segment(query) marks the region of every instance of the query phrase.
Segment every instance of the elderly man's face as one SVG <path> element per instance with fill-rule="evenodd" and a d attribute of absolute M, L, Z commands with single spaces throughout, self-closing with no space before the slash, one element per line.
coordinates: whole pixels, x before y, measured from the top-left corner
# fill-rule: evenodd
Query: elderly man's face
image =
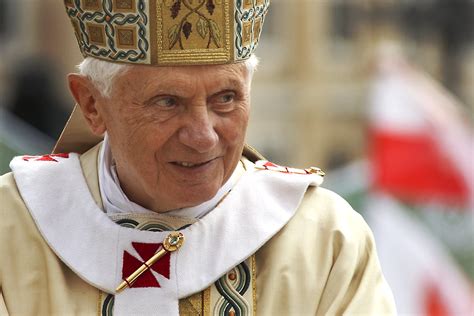
<path fill-rule="evenodd" d="M 249 115 L 250 76 L 244 64 L 232 65 L 171 67 L 153 67 L 139 66 L 133 67 L 117 79 L 114 85 L 111 99 L 99 98 L 97 108 L 99 114 L 102 118 L 109 136 L 111 146 L 122 188 L 130 199 L 146 207 L 156 211 L 163 211 L 196 205 L 212 198 L 223 184 L 229 179 L 241 156 Z"/>

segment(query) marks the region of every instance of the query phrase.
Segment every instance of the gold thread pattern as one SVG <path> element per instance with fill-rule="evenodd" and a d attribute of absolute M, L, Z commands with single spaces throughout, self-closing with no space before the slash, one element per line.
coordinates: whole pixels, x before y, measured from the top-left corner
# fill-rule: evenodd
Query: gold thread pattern
<path fill-rule="evenodd" d="M 233 63 L 249 58 L 257 46 L 270 0 L 64 0 L 67 13 L 72 22 L 79 46 L 83 55 L 118 62 L 159 65 L 181 65 Z"/>
<path fill-rule="evenodd" d="M 137 49 L 136 42 L 136 29 L 132 27 L 117 27 L 116 30 L 116 37 L 117 47 L 122 48 L 128 48 Z"/>
<path fill-rule="evenodd" d="M 89 56 L 114 62 L 123 62 L 143 64 L 150 64 L 149 23 L 149 15 L 148 0 L 65 0 L 66 11 L 72 23 L 80 49 L 85 58 Z"/>
<path fill-rule="evenodd" d="M 214 1 L 212 9 L 206 8 L 206 1 L 178 0 L 173 1 L 163 1 L 156 6 L 157 11 L 156 16 L 161 18 L 156 20 L 157 26 L 157 59 L 159 64 L 210 64 L 227 63 L 231 62 L 230 49 L 230 40 L 231 32 L 230 19 L 229 14 L 230 0 L 226 0 Z"/>
<path fill-rule="evenodd" d="M 104 46 L 105 44 L 105 29 L 103 25 L 89 23 L 87 26 L 86 25 L 89 35 L 89 39 L 91 43 L 98 45 Z"/>
<path fill-rule="evenodd" d="M 130 12 L 134 12 L 134 8 L 136 7 L 135 0 L 114 0 L 113 3 L 113 7 L 115 12 L 120 12 L 125 13 Z"/>
<path fill-rule="evenodd" d="M 99 4 L 99 0 L 82 0 L 84 9 L 89 10 L 99 10 L 100 5 Z"/>

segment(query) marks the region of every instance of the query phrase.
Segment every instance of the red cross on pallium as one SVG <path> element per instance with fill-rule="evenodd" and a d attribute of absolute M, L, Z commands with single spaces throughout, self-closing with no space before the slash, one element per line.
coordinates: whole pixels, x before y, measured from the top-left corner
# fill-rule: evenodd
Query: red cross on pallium
<path fill-rule="evenodd" d="M 271 162 L 268 161 L 264 163 L 263 166 L 268 167 L 273 167 L 277 168 L 280 167 L 280 166 Z"/>
<path fill-rule="evenodd" d="M 270 170 L 282 172 L 287 173 L 296 173 L 294 172 L 290 172 L 288 168 L 288 167 L 278 165 L 274 163 L 267 161 L 262 166 L 267 169 Z M 294 169 L 292 170 L 296 170 L 298 169 Z M 304 173 L 303 171 L 302 173 Z"/>
<path fill-rule="evenodd" d="M 126 251 L 124 251 L 123 259 L 122 278 L 124 280 L 134 272 L 145 262 L 149 259 L 162 247 L 162 243 L 156 244 L 132 242 L 133 247 L 141 257 L 141 260 L 136 258 Z M 148 287 L 161 287 L 158 281 L 150 269 L 151 269 L 168 279 L 170 278 L 170 253 L 168 252 L 147 270 L 138 277 L 131 287 L 133 288 Z"/>
<path fill-rule="evenodd" d="M 32 160 L 33 161 L 48 161 L 57 162 L 59 161 L 54 158 L 69 158 L 69 154 L 65 153 L 62 153 L 58 154 L 52 154 L 40 156 L 24 156 L 22 157 L 24 161 L 28 161 Z"/>

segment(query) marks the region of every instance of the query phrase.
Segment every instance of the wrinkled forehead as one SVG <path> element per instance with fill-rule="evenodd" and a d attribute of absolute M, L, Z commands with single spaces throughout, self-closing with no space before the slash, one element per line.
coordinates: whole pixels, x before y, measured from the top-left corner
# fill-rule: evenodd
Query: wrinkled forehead
<path fill-rule="evenodd" d="M 125 72 L 117 78 L 114 84 L 121 89 L 127 86 L 129 92 L 134 88 L 144 91 L 147 89 L 154 89 L 158 87 L 165 88 L 169 90 L 178 89 L 190 89 L 194 87 L 197 82 L 202 83 L 205 85 L 214 86 L 224 85 L 244 90 L 249 88 L 251 79 L 249 75 L 250 71 L 243 62 L 234 64 L 210 65 L 188 66 L 166 66 L 158 67 L 143 65 L 137 65 L 129 66 Z"/>
<path fill-rule="evenodd" d="M 156 79 L 161 79 L 169 80 L 179 76 L 183 77 L 188 76 L 194 77 L 199 76 L 211 76 L 219 78 L 227 76 L 246 79 L 249 71 L 245 63 L 236 63 L 232 64 L 206 65 L 169 66 L 160 66 L 160 67 L 145 65 L 132 65 L 127 67 L 127 71 L 124 72 L 124 76 L 132 77 L 133 76 L 150 76 Z"/>

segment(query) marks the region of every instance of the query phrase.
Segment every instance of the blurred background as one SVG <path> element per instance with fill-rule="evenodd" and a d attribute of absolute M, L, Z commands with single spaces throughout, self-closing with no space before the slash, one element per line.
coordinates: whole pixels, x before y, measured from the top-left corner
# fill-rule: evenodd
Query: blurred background
<path fill-rule="evenodd" d="M 343 195 L 366 219 L 374 232 L 384 274 L 392 287 L 400 315 L 474 315 L 474 166 L 473 114 L 474 110 L 474 0 L 272 0 L 257 55 L 262 59 L 253 84 L 252 116 L 247 141 L 275 163 L 298 167 L 319 166 L 327 172 L 325 185 Z M 0 156 L 0 172 L 9 172 L 8 163 L 14 155 L 50 152 L 73 106 L 64 77 L 83 59 L 60 0 L 0 0 Z"/>

